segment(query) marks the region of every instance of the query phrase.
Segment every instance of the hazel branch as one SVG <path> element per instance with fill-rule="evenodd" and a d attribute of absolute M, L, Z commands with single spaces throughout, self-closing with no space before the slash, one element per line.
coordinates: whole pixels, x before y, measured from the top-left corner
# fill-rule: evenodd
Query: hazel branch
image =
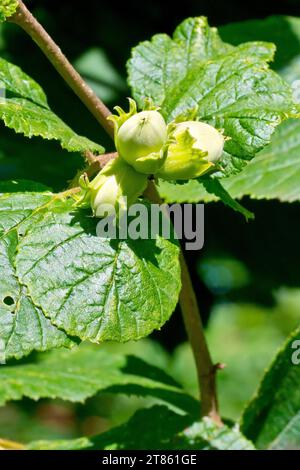
<path fill-rule="evenodd" d="M 17 11 L 7 20 L 18 25 L 30 36 L 43 52 L 61 76 L 88 109 L 94 116 L 100 124 L 113 139 L 114 133 L 114 126 L 112 122 L 106 119 L 111 115 L 110 111 L 101 100 L 87 84 L 71 64 L 58 46 L 49 35 L 42 26 L 30 12 L 21 0 L 19 0 L 19 6 Z"/>
<path fill-rule="evenodd" d="M 200 393 L 201 406 L 202 416 L 209 416 L 219 425 L 223 425 L 219 414 L 216 381 L 216 373 L 218 369 L 222 369 L 223 365 L 213 363 L 208 347 L 198 305 L 187 265 L 182 251 L 180 251 L 180 255 L 181 277 L 182 287 L 179 301 L 184 322 L 188 337 L 192 350 L 196 366 Z M 150 181 L 147 189 L 144 195 L 154 203 L 161 204 L 162 202 L 154 182 Z"/>

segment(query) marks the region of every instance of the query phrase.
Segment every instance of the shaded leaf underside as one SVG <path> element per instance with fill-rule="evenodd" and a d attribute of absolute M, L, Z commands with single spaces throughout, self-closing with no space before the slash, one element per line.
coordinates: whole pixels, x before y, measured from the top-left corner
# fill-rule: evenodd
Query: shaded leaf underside
<path fill-rule="evenodd" d="M 246 440 L 239 431 L 226 427 L 220 428 L 207 418 L 200 422 L 193 424 L 193 418 L 187 414 L 178 414 L 164 406 L 157 405 L 148 409 L 140 410 L 125 424 L 94 437 L 77 439 L 72 441 L 48 441 L 31 443 L 27 448 L 36 450 L 57 449 L 121 450 L 199 450 L 253 450 L 254 448 L 250 442 Z"/>
<path fill-rule="evenodd" d="M 20 400 L 25 397 L 35 400 L 43 398 L 58 398 L 74 402 L 83 402 L 88 398 L 100 392 L 119 393 L 142 396 L 150 396 L 166 402 L 179 410 L 192 414 L 198 409 L 199 403 L 183 391 L 175 381 L 161 370 L 133 356 L 126 356 L 102 349 L 89 344 L 82 344 L 71 351 L 59 350 L 51 351 L 23 364 L 3 365 L 0 370 L 0 406 L 11 400 Z"/>

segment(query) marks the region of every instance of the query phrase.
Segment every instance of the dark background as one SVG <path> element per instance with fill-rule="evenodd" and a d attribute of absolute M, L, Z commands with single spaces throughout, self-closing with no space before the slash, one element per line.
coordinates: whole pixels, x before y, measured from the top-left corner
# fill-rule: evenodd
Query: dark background
<path fill-rule="evenodd" d="M 257 215 L 254 222 L 246 223 L 240 215 L 232 212 L 221 204 L 212 204 L 206 207 L 206 239 L 205 248 L 199 255 L 192 252 L 186 254 L 205 321 L 209 318 L 210 310 L 213 304 L 234 299 L 269 305 L 273 302 L 272 292 L 279 286 L 300 286 L 299 262 L 299 204 L 281 204 L 277 202 L 251 201 L 246 199 L 242 202 Z M 300 1 L 292 0 L 267 2 L 259 1 L 243 2 L 239 1 L 187 0 L 183 2 L 141 1 L 126 0 L 122 2 L 87 0 L 83 9 L 74 1 L 33 0 L 24 2 L 29 6 L 72 61 L 76 60 L 82 53 L 92 47 L 98 47 L 104 50 L 111 63 L 124 79 L 126 75 L 125 65 L 133 46 L 156 33 L 164 32 L 170 34 L 179 23 L 188 16 L 206 15 L 210 23 L 217 26 L 232 22 L 278 14 L 300 16 Z M 111 145 L 97 123 L 65 85 L 29 38 L 13 25 L 6 25 L 2 33 L 2 55 L 19 65 L 42 85 L 46 92 L 52 109 L 78 132 L 104 144 L 109 150 Z M 24 147 L 24 139 L 7 130 L 1 129 L 0 164 L 0 178 L 26 178 L 40 181 L 56 190 L 60 189 L 82 163 L 79 156 L 61 153 L 55 144 L 44 145 L 37 139 Z M 240 262 L 249 273 L 249 281 L 243 287 L 236 283 L 223 285 L 216 268 L 213 286 L 199 267 L 199 261 L 204 260 L 209 269 L 210 259 L 225 258 Z M 184 339 L 184 331 L 178 311 L 166 327 L 154 335 L 170 349 Z M 110 106 L 124 102 L 130 90 L 124 88 L 116 90 L 114 101 L 106 104 Z"/>

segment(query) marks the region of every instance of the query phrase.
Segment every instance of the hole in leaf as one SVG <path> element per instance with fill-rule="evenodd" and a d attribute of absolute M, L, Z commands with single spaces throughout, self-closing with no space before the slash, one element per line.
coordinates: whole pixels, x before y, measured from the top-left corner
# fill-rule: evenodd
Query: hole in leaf
<path fill-rule="evenodd" d="M 10 306 L 14 304 L 15 303 L 14 299 L 10 296 L 6 296 L 3 300 L 3 303 L 8 306 Z"/>

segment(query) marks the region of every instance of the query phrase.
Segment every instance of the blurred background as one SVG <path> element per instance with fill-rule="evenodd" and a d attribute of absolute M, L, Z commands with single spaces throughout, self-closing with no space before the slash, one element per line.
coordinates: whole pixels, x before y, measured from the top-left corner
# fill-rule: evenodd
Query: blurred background
<path fill-rule="evenodd" d="M 255 201 L 245 198 L 244 205 L 255 213 L 255 221 L 246 223 L 242 217 L 218 203 L 207 204 L 205 214 L 205 247 L 197 256 L 192 252 L 186 254 L 205 324 L 209 343 L 215 361 L 226 363 L 227 367 L 219 375 L 221 411 L 225 417 L 236 419 L 255 390 L 261 376 L 287 334 L 299 323 L 300 297 L 299 203 L 285 204 L 274 201 Z M 107 105 L 124 104 L 130 92 L 126 83 L 126 62 L 134 45 L 160 32 L 171 34 L 178 23 L 189 16 L 207 15 L 211 25 L 219 26 L 238 21 L 267 18 L 270 14 L 300 16 L 300 0 L 278 0 L 271 3 L 254 0 L 250 2 L 211 0 L 185 0 L 180 7 L 172 7 L 166 2 L 128 0 L 122 3 L 88 0 L 82 8 L 71 0 L 28 0 L 26 3 L 62 48 L 73 63 Z M 97 433 L 123 421 L 138 408 L 151 400 L 103 395 L 88 400 L 87 406 L 42 400 L 38 404 L 30 400 L 0 408 L 0 436 L 23 441 L 56 437 L 70 437 Z M 20 66 L 43 86 L 53 110 L 78 132 L 102 144 L 110 151 L 111 145 L 97 123 L 68 89 L 37 48 L 23 32 L 12 25 L 0 25 L 0 55 Z M 55 190 L 61 190 L 83 164 L 80 156 L 62 151 L 56 144 L 47 143 L 37 138 L 28 141 L 0 125 L 0 179 L 28 179 L 40 182 Z M 136 354 L 148 361 L 167 370 L 191 393 L 197 395 L 196 377 L 190 350 L 186 342 L 179 309 L 164 328 L 149 339 L 133 344 L 105 346 L 113 353 L 121 350 Z M 238 34 L 232 42 L 255 39 L 280 41 L 276 28 L 267 32 L 258 26 L 251 29 L 251 22 L 242 38 Z M 285 57 L 284 44 L 281 40 L 278 60 L 274 65 L 275 69 Z M 230 28 L 222 28 L 220 34 L 228 41 Z M 296 52 L 300 54 L 300 43 L 292 43 Z"/>

